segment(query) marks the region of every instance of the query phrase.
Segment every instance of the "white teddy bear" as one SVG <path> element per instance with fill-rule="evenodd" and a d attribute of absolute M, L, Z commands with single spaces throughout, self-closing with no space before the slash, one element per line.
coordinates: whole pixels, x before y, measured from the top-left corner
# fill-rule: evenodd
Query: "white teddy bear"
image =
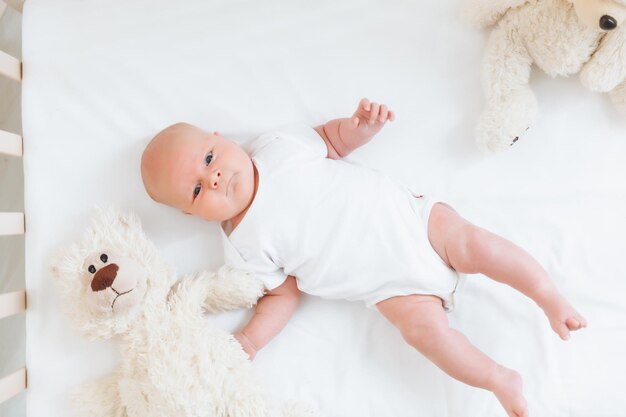
<path fill-rule="evenodd" d="M 71 396 L 77 415 L 87 417 L 240 417 L 312 416 L 316 414 L 306 406 L 292 404 L 277 408 L 270 400 L 262 384 L 254 374 L 246 354 L 233 336 L 224 332 L 203 316 L 203 311 L 212 312 L 252 306 L 264 292 L 263 284 L 249 274 L 224 267 L 217 272 L 203 272 L 183 277 L 179 280 L 159 255 L 154 246 L 146 237 L 136 216 L 109 210 L 101 211 L 80 242 L 70 247 L 53 262 L 52 273 L 60 287 L 66 309 L 77 328 L 90 339 L 115 339 L 120 346 L 121 364 L 114 373 L 102 379 L 82 385 Z"/>
<path fill-rule="evenodd" d="M 474 25 L 484 27 L 495 25 L 489 39 L 483 63 L 483 85 L 486 96 L 486 106 L 477 124 L 476 138 L 480 147 L 487 150 L 496 151 L 510 147 L 530 126 L 537 115 L 537 101 L 528 84 L 532 64 L 536 65 L 552 77 L 559 75 L 566 76 L 580 72 L 580 79 L 583 85 L 591 91 L 608 92 L 614 104 L 621 113 L 626 114 L 626 0 L 466 0 L 465 13 Z"/>

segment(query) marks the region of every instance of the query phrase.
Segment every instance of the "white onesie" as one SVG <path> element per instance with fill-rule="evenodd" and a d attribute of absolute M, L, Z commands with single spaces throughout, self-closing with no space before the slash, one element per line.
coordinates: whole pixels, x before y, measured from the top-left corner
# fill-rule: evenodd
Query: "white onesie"
<path fill-rule="evenodd" d="M 256 196 L 241 222 L 228 236 L 222 231 L 226 264 L 255 272 L 269 290 L 282 284 L 288 275 L 295 276 L 300 291 L 329 299 L 363 300 L 369 308 L 390 297 L 414 294 L 429 294 L 441 297 L 447 310 L 453 308 L 453 296 L 460 276 L 437 255 L 427 239 L 428 214 L 434 203 L 413 196 L 408 188 L 400 185 L 375 170 L 341 160 L 328 160 L 326 144 L 315 130 L 307 126 L 292 126 L 260 136 L 250 143 L 247 149 L 258 171 L 259 181 Z"/>

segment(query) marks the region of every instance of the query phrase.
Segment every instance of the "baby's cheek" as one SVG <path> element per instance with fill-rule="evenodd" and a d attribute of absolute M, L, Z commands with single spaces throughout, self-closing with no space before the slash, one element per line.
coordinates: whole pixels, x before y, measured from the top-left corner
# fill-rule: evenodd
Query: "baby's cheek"
<path fill-rule="evenodd" d="M 212 220 L 211 216 L 213 211 L 210 198 L 205 195 L 203 195 L 200 201 L 196 201 L 195 206 L 194 214 L 198 216 L 208 220 Z"/>
<path fill-rule="evenodd" d="M 213 196 L 210 206 L 211 215 L 216 219 L 214 220 L 222 221 L 230 219 L 232 217 L 230 214 L 232 211 L 232 205 L 230 199 L 223 196 Z"/>

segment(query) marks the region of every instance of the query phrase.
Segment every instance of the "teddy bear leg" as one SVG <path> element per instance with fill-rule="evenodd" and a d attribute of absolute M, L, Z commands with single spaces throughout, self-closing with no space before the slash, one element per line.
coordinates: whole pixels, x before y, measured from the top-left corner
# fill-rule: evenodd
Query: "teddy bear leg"
<path fill-rule="evenodd" d="M 319 410 L 310 405 L 301 403 L 291 402 L 286 404 L 282 408 L 282 417 L 320 417 Z"/>
<path fill-rule="evenodd" d="M 252 371 L 251 364 L 247 362 L 241 366 L 230 370 L 226 380 L 222 381 L 219 387 L 221 391 L 216 400 L 216 408 L 221 411 L 216 414 L 216 417 L 276 417 L 281 415 L 280 411 L 267 392 L 265 386 L 262 382 Z"/>
<path fill-rule="evenodd" d="M 229 376 L 229 381 L 221 386 L 222 390 L 221 401 L 217 408 L 224 410 L 224 414 L 218 413 L 218 416 L 229 417 L 319 417 L 319 412 L 314 407 L 298 402 L 290 402 L 282 405 L 275 403 L 265 389 L 264 385 L 253 373 L 249 363 L 237 369 L 232 370 Z"/>
<path fill-rule="evenodd" d="M 531 70 L 532 60 L 522 43 L 515 34 L 498 27 L 491 33 L 483 63 L 483 85 L 486 97 L 486 105 L 480 117 L 476 127 L 476 139 L 479 147 L 484 150 L 495 151 L 503 150 L 513 145 L 530 126 L 536 117 L 537 111 L 537 102 L 534 94 L 528 85 Z"/>
<path fill-rule="evenodd" d="M 618 111 L 622 116 L 626 117 L 626 79 L 615 88 L 608 93 L 614 105 Z"/>
<path fill-rule="evenodd" d="M 114 374 L 99 380 L 88 382 L 73 390 L 70 398 L 75 414 L 80 417 L 127 417 L 128 415 L 125 409 L 122 405 L 119 393 L 118 378 Z"/>

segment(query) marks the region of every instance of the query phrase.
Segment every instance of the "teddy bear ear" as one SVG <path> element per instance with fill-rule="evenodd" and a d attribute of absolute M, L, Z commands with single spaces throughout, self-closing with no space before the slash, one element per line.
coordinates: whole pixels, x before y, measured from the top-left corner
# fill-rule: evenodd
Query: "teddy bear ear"
<path fill-rule="evenodd" d="M 125 229 L 141 228 L 141 224 L 137 216 L 131 212 L 125 212 L 114 206 L 100 206 L 96 208 L 96 223 L 103 227 L 106 229 L 112 226 L 118 227 L 120 226 Z"/>
<path fill-rule="evenodd" d="M 138 217 L 132 212 L 125 213 L 118 213 L 118 222 L 123 226 L 130 229 L 137 229 L 141 228 L 141 223 Z"/>
<path fill-rule="evenodd" d="M 53 279 L 59 280 L 63 277 L 65 270 L 70 262 L 69 260 L 68 248 L 58 251 L 50 262 L 48 266 L 49 272 Z M 75 250 L 73 245 L 69 250 Z"/>
<path fill-rule="evenodd" d="M 53 278 L 58 278 L 60 274 L 60 271 L 58 265 L 54 264 L 51 264 L 49 270 Z"/>

